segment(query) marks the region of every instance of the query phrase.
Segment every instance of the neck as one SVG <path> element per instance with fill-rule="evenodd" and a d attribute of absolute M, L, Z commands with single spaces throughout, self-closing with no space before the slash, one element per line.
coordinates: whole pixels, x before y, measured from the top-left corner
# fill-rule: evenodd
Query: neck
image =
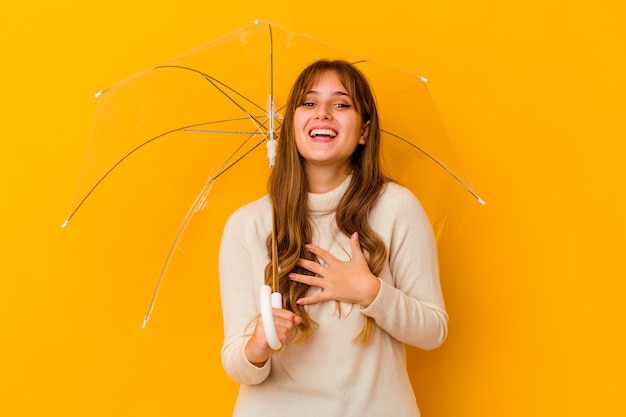
<path fill-rule="evenodd" d="M 323 167 L 308 165 L 305 168 L 305 173 L 307 178 L 308 192 L 319 194 L 326 193 L 335 189 L 347 178 L 350 172 L 349 167 L 341 167 L 332 169 L 327 167 Z"/>

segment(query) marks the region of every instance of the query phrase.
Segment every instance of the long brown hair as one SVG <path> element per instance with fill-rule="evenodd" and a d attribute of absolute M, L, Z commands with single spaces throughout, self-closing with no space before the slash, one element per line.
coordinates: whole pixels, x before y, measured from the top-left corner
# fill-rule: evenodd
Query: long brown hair
<path fill-rule="evenodd" d="M 315 256 L 304 249 L 304 245 L 311 242 L 312 231 L 309 219 L 307 183 L 302 159 L 296 147 L 293 119 L 296 108 L 301 105 L 307 92 L 314 86 L 325 72 L 334 71 L 347 91 L 364 123 L 369 122 L 369 133 L 364 145 L 359 144 L 351 158 L 352 178 L 347 190 L 336 208 L 336 220 L 339 230 L 348 236 L 358 231 L 361 246 L 367 258 L 370 269 L 377 276 L 381 271 L 387 254 L 383 241 L 371 228 L 368 222 L 368 216 L 384 185 L 389 179 L 382 173 L 379 154 L 380 142 L 379 120 L 374 96 L 364 75 L 350 63 L 340 60 L 319 60 L 304 69 L 295 82 L 289 96 L 278 142 L 276 164 L 270 175 L 268 189 L 274 210 L 279 266 L 278 280 L 285 307 L 303 318 L 296 340 L 306 340 L 316 326 L 304 306 L 296 305 L 296 300 L 304 296 L 310 286 L 292 281 L 286 277 L 291 271 L 306 274 L 312 273 L 296 266 L 298 258 L 315 260 Z M 357 338 L 366 344 L 374 327 L 374 321 L 367 316 L 363 329 Z M 269 286 L 272 282 L 272 268 L 271 260 L 265 270 L 265 281 Z M 271 259 L 271 234 L 267 240 L 268 253 Z"/>

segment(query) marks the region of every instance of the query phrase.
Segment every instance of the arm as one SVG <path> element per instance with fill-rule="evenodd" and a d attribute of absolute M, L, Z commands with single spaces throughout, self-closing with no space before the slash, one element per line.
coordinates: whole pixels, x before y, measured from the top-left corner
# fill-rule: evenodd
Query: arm
<path fill-rule="evenodd" d="M 372 317 L 381 328 L 400 341 L 424 349 L 433 349 L 442 344 L 447 335 L 447 315 L 440 286 L 437 249 L 435 237 L 426 214 L 417 200 L 408 190 L 395 186 L 389 198 L 381 203 L 372 214 L 372 218 L 388 245 L 389 255 L 389 263 L 379 278 L 382 284 L 378 295 L 368 307 L 361 309 L 362 313 Z"/>
<path fill-rule="evenodd" d="M 260 383 L 266 379 L 270 372 L 271 364 L 270 358 L 273 352 L 267 341 L 259 312 L 259 293 L 264 281 L 264 268 L 268 261 L 265 240 L 269 230 L 265 213 L 270 213 L 269 207 L 261 201 L 245 207 L 233 214 L 225 226 L 220 249 L 219 266 L 220 284 L 225 338 L 222 350 L 222 361 L 224 369 L 232 379 L 242 384 L 251 385 Z M 273 309 L 273 317 L 279 339 L 283 345 L 287 345 L 293 327 L 301 322 L 301 319 L 290 311 L 282 309 Z"/>
<path fill-rule="evenodd" d="M 223 366 L 226 372 L 232 379 L 241 384 L 252 385 L 257 384 L 266 379 L 270 371 L 270 362 L 268 361 L 260 367 L 256 366 L 245 357 L 245 347 L 253 332 L 258 314 L 258 292 L 263 283 L 263 270 L 255 270 L 255 254 L 262 249 L 263 242 L 256 243 L 256 248 L 250 245 L 251 237 L 254 233 L 255 227 L 250 225 L 251 208 L 247 206 L 233 214 L 227 222 L 223 233 L 219 257 L 219 267 L 220 289 L 224 327 L 224 341 L 221 354 Z"/>

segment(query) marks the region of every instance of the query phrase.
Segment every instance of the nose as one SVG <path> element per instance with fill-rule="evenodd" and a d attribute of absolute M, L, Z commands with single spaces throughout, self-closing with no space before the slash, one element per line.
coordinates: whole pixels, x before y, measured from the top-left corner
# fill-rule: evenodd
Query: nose
<path fill-rule="evenodd" d="M 315 117 L 318 119 L 330 119 L 331 117 L 331 113 L 329 107 L 329 105 L 324 103 L 319 103 L 316 109 L 316 112 Z"/>

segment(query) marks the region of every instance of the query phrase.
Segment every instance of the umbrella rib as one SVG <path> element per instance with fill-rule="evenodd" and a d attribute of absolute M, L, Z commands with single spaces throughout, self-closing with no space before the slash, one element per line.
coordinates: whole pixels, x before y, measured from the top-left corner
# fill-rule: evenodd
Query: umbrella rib
<path fill-rule="evenodd" d="M 267 140 L 265 139 L 254 145 L 253 147 L 244 153 L 244 154 L 228 165 L 226 165 L 228 161 L 232 158 L 232 156 L 236 154 L 238 150 L 242 148 L 243 146 L 249 139 L 245 140 L 237 149 L 225 162 L 217 171 L 217 173 L 210 178 L 211 181 L 215 180 L 247 156 L 256 149 Z"/>
<path fill-rule="evenodd" d="M 157 69 L 179 69 L 188 71 L 193 72 L 200 75 L 206 79 L 218 84 L 224 87 L 237 95 L 258 109 L 264 111 L 264 109 L 252 100 L 228 85 L 220 81 L 214 77 L 199 70 L 189 67 L 177 65 L 161 65 L 154 68 Z M 229 96 L 225 94 L 227 97 Z"/>
<path fill-rule="evenodd" d="M 252 135 L 265 135 L 257 129 L 256 131 L 230 131 L 207 129 L 192 129 L 187 127 L 182 129 L 186 132 L 212 133 L 219 134 Z M 193 125 L 192 127 L 210 125 L 222 123 L 226 122 L 243 121 L 250 120 L 250 117 L 243 117 L 237 118 L 227 119 L 201 123 Z M 261 123 L 261 127 L 265 128 L 265 126 Z"/>
<path fill-rule="evenodd" d="M 229 165 L 227 165 L 234 155 L 238 154 L 239 152 L 252 137 L 259 133 L 249 133 L 248 138 L 241 143 L 231 154 L 217 170 L 217 174 L 211 177 L 211 181 L 217 178 L 245 157 L 251 152 L 255 150 L 259 145 L 263 143 L 267 140 L 267 136 L 260 132 L 263 136 L 264 140 L 260 141 L 255 145 L 248 151 Z M 264 128 L 265 127 L 262 123 L 260 126 Z"/>
<path fill-rule="evenodd" d="M 248 116 L 258 127 L 262 126 L 259 121 L 238 102 L 220 86 L 221 86 L 235 94 L 262 111 L 266 111 L 262 107 L 238 91 L 221 81 L 212 76 L 194 68 L 176 65 L 164 65 L 155 67 L 155 69 L 164 69 L 168 68 L 173 69 L 179 69 L 193 72 L 202 76 L 216 89 L 227 98 Z"/>
<path fill-rule="evenodd" d="M 479 201 L 478 202 L 484 205 L 485 203 L 483 199 L 475 192 L 452 171 L 448 168 L 441 162 L 433 156 L 423 149 L 410 141 L 398 135 L 383 129 L 380 130 L 383 132 L 402 141 L 410 146 L 414 147 L 416 149 L 436 164 L 446 172 L 475 198 Z"/>
<path fill-rule="evenodd" d="M 148 309 L 142 324 L 142 328 L 145 328 L 149 320 L 154 309 L 160 288 L 171 259 L 174 252 L 177 247 L 181 237 L 189 222 L 199 202 L 203 201 L 203 196 L 210 191 L 215 177 L 211 177 L 205 184 L 195 199 L 189 210 L 187 212 L 180 226 L 179 227 L 170 247 L 156 283 L 155 289 L 153 291 Z"/>
<path fill-rule="evenodd" d="M 219 81 L 207 76 L 206 77 L 207 81 L 210 83 L 220 92 L 227 98 L 237 107 L 242 111 L 257 125 L 257 129 L 263 136 L 267 138 L 262 129 L 266 127 L 254 116 L 250 113 L 242 106 L 232 97 L 228 94 L 215 83 Z M 221 83 L 219 84 L 223 85 L 240 96 L 244 98 L 241 94 L 227 86 Z M 270 117 L 270 125 L 272 123 Z"/>
<path fill-rule="evenodd" d="M 252 132 L 236 131 L 222 131 L 218 130 L 200 129 L 187 129 L 183 130 L 186 132 L 199 133 L 203 133 L 224 134 L 245 135 L 250 135 L 252 136 L 262 134 L 261 132 L 256 131 Z"/>
<path fill-rule="evenodd" d="M 184 131 L 193 127 L 206 125 L 207 121 L 202 123 L 194 124 L 173 129 L 160 134 L 142 143 L 130 151 L 111 166 L 98 180 L 90 189 L 71 212 L 63 223 L 61 227 L 65 228 L 69 222 L 91 195 L 112 172 L 132 155 L 151 143 L 163 137 L 179 131 Z M 232 158 L 250 139 L 254 135 L 250 135 L 227 159 L 226 162 Z M 251 149 L 254 149 L 259 145 L 257 144 Z M 235 163 L 241 159 L 240 157 Z M 213 123 L 212 121 L 207 124 Z M 223 164 L 220 169 L 225 165 Z"/>

